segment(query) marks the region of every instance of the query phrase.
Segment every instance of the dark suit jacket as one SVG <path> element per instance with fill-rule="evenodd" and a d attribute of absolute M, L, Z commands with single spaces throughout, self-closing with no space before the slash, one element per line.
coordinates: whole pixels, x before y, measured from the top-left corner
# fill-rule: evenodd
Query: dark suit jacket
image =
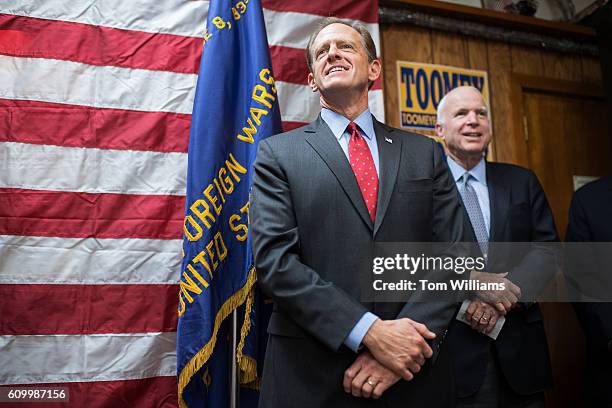
<path fill-rule="evenodd" d="M 585 334 L 587 346 L 587 375 L 586 384 L 588 389 L 591 406 L 610 406 L 612 402 L 612 354 L 610 350 L 612 339 L 612 303 L 575 303 L 574 307 Z M 569 218 L 565 239 L 569 242 L 612 242 L 612 177 L 606 177 L 586 185 L 576 191 L 573 197 L 569 212 Z M 576 270 L 572 277 L 580 283 L 581 278 L 586 279 L 591 278 L 588 292 L 593 289 L 593 282 L 599 282 L 597 289 L 602 290 L 604 298 L 610 298 L 611 280 L 609 272 L 611 255 L 607 250 L 603 255 L 598 249 L 593 251 L 593 255 L 587 254 L 585 249 L 580 249 L 577 261 L 584 261 L 588 260 L 600 263 L 596 265 L 592 264 L 581 270 Z M 598 276 L 593 277 L 581 276 L 582 273 L 596 272 Z M 609 274 L 603 275 L 598 275 L 607 270 Z"/>
<path fill-rule="evenodd" d="M 491 215 L 490 242 L 553 242 L 558 240 L 552 214 L 543 191 L 535 175 L 532 171 L 513 165 L 487 162 L 486 169 Z M 506 382 L 516 392 L 524 395 L 542 391 L 552 384 L 548 349 L 540 310 L 537 304 L 520 304 L 507 314 L 504 326 L 493 346 Z M 448 340 L 453 360 L 458 397 L 465 397 L 476 393 L 482 384 L 490 354 L 492 339 L 455 320 L 448 332 Z M 491 272 L 509 272 L 508 278 L 522 288 L 533 286 L 533 271 L 545 269 L 544 263 L 554 262 L 554 257 L 531 249 L 518 259 L 516 255 L 510 256 L 506 253 L 496 253 L 493 243 L 486 269 Z M 466 227 L 472 241 L 476 241 L 467 211 L 463 210 Z M 546 281 L 547 276 L 538 278 Z"/>
<path fill-rule="evenodd" d="M 265 361 L 260 402 L 262 407 L 319 407 L 398 406 L 444 406 L 448 403 L 451 389 L 450 365 L 443 347 L 435 364 L 425 367 L 411 383 L 401 380 L 378 401 L 353 398 L 342 390 L 343 374 L 357 356 L 342 344 L 365 311 L 373 311 L 384 319 L 408 317 L 425 324 L 438 335 L 434 350 L 438 349 L 456 306 L 446 303 L 373 304 L 361 302 L 360 283 L 361 274 L 372 274 L 372 252 L 374 242 L 460 241 L 462 234 L 461 210 L 454 184 L 440 150 L 434 142 L 428 138 L 390 128 L 374 120 L 380 159 L 379 193 L 376 221 L 372 224 L 352 169 L 339 144 L 321 117 L 317 121 L 298 129 L 263 140 L 259 145 L 250 208 L 253 247 L 260 288 L 274 299 L 274 309 L 268 329 L 270 335 Z"/>

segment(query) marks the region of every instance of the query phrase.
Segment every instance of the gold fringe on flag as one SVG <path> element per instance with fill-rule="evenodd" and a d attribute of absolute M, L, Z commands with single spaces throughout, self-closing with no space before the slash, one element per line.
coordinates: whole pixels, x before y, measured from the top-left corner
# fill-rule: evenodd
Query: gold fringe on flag
<path fill-rule="evenodd" d="M 178 383 L 179 408 L 188 408 L 182 396 L 184 390 L 193 377 L 208 360 L 212 354 L 217 340 L 218 330 L 225 319 L 237 308 L 242 305 L 251 294 L 256 278 L 255 268 L 253 266 L 249 271 L 245 285 L 225 301 L 215 317 L 213 332 L 210 339 L 191 359 L 180 372 Z M 245 313 L 245 320 L 249 321 L 248 325 L 250 329 L 250 316 Z M 255 366 L 255 376 L 256 374 L 256 364 Z M 243 331 L 245 325 L 243 323 Z M 251 372 L 251 368 L 247 371 Z"/>

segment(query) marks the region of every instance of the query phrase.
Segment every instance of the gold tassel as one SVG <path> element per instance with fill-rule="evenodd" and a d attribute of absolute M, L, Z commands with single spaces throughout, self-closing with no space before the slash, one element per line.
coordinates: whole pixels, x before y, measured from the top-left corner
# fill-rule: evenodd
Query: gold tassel
<path fill-rule="evenodd" d="M 255 288 L 252 286 L 246 301 L 244 322 L 241 328 L 241 332 L 240 341 L 237 347 L 237 363 L 240 370 L 240 384 L 247 384 L 253 382 L 257 377 L 257 362 L 252 358 L 243 354 L 243 351 L 245 340 L 250 331 L 251 323 L 250 315 L 251 313 L 255 295 Z"/>

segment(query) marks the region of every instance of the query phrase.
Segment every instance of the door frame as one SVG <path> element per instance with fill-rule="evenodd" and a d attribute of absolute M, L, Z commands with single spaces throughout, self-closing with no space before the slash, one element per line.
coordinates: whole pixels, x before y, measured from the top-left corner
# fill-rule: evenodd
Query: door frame
<path fill-rule="evenodd" d="M 525 131 L 526 123 L 524 118 L 526 118 L 523 100 L 523 93 L 526 91 L 533 91 L 541 93 L 580 97 L 592 99 L 600 99 L 605 102 L 605 94 L 602 88 L 596 85 L 582 82 L 547 78 L 547 77 L 513 73 L 510 76 L 510 97 L 512 109 L 512 119 L 515 125 L 514 128 L 512 144 L 516 149 L 516 157 L 519 165 L 529 168 L 529 157 L 527 149 L 527 135 Z"/>
<path fill-rule="evenodd" d="M 605 95 L 602 88 L 596 85 L 576 81 L 560 80 L 521 74 L 510 74 L 510 95 L 512 106 L 512 119 L 515 123 L 512 143 L 516 150 L 516 157 L 520 165 L 530 168 L 528 146 L 525 128 L 527 126 L 524 99 L 524 93 L 529 91 L 549 95 L 600 100 L 605 103 Z M 571 349 L 565 340 L 569 335 L 579 342 L 583 342 L 583 335 L 576 317 L 572 313 L 570 305 L 549 303 L 540 305 L 545 318 L 544 322 L 549 346 L 553 377 L 566 374 L 577 367 L 581 367 L 584 363 L 584 348 L 577 349 L 570 355 Z M 577 388 L 571 393 L 558 384 L 568 385 L 566 378 L 545 392 L 547 408 L 567 397 L 580 399 L 584 397 L 582 372 L 573 372 L 574 377 L 569 380 L 569 384 Z M 561 318 L 571 320 L 571 322 L 564 321 L 562 329 L 559 322 Z"/>

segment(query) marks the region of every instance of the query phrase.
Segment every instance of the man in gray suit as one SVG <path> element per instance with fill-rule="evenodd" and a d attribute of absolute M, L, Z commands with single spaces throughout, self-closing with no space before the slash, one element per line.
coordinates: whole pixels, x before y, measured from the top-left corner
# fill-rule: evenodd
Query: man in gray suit
<path fill-rule="evenodd" d="M 274 299 L 274 308 L 268 328 L 269 335 L 260 400 L 260 407 L 446 407 L 452 405 L 453 393 L 448 356 L 443 341 L 446 330 L 456 305 L 444 303 L 362 303 L 359 282 L 368 269 L 371 274 L 374 242 L 459 242 L 463 232 L 463 222 L 458 197 L 440 148 L 429 138 L 389 128 L 375 119 L 368 110 L 368 88 L 380 76 L 381 68 L 371 36 L 362 24 L 350 25 L 336 19 L 327 19 L 311 37 L 307 48 L 308 82 L 314 92 L 319 92 L 322 110 L 318 119 L 306 126 L 262 141 L 258 148 L 250 211 L 254 255 L 260 288 Z"/>

